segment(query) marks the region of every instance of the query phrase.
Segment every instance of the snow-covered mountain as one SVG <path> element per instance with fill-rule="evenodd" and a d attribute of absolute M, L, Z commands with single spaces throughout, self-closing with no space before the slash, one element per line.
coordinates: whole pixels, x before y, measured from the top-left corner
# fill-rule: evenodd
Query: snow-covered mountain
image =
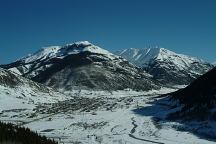
<path fill-rule="evenodd" d="M 202 60 L 173 52 L 164 48 L 147 48 L 143 49 L 131 48 L 130 49 L 126 49 L 121 51 L 117 51 L 116 54 L 120 56 L 121 56 L 137 66 L 142 68 L 148 72 L 149 74 L 153 75 L 155 79 L 165 84 L 174 85 L 172 84 L 179 85 L 187 85 L 198 77 L 205 73 L 214 67 L 213 66 L 213 65 Z"/>
<path fill-rule="evenodd" d="M 177 91 L 171 94 L 170 93 L 173 107 L 180 107 L 180 109 L 176 112 L 174 113 L 169 117 L 174 118 L 181 118 L 179 119 L 185 118 L 196 119 L 198 118 L 203 120 L 208 119 L 212 120 L 216 120 L 215 114 L 216 116 L 216 68 L 213 68 L 213 69 L 200 77 L 190 84 L 190 85 L 183 89 Z"/>
<path fill-rule="evenodd" d="M 0 115 L 2 111 L 6 111 L 10 109 L 15 110 L 20 110 L 20 109 L 27 113 L 28 111 L 32 111 L 34 108 L 42 103 L 52 103 L 57 102 L 61 100 L 65 100 L 66 96 L 52 89 L 35 82 L 34 82 L 8 70 L 7 70 L 0 68 L 0 102 L 1 100 L 0 109 Z M 13 115 L 17 115 L 16 111 L 10 113 Z"/>
<path fill-rule="evenodd" d="M 201 138 L 191 133 L 191 130 L 179 131 L 179 129 L 186 128 L 176 123 L 161 119 L 166 115 L 168 110 L 173 112 L 173 109 L 175 105 L 171 107 L 167 104 L 160 103 L 161 97 L 158 97 L 158 94 L 174 91 L 170 89 L 161 89 L 161 91 L 150 91 L 150 93 L 145 93 L 131 90 L 119 91 L 115 91 L 112 93 L 101 91 L 94 91 L 82 90 L 81 94 L 76 96 L 70 93 L 70 97 L 65 98 L 59 94 L 44 86 L 27 79 L 8 70 L 0 69 L 0 121 L 4 121 L 6 123 L 10 122 L 26 128 L 30 128 L 31 130 L 49 138 L 54 139 L 59 143 L 71 144 L 72 143 L 101 143 L 103 144 L 119 142 L 140 144 L 141 143 L 189 143 L 210 143 L 207 138 Z M 204 122 L 202 126 L 196 121 L 195 126 L 194 125 L 189 126 L 190 129 L 197 131 L 199 130 L 203 132 L 201 136 L 211 135 L 215 137 L 215 123 L 212 124 L 212 127 L 207 127 L 209 123 Z M 154 100 L 160 104 L 155 106 L 154 105 Z M 178 100 L 174 100 L 173 104 L 177 104 Z"/>
<path fill-rule="evenodd" d="M 125 89 L 126 88 L 147 90 L 160 88 L 152 81 L 152 76 L 146 73 L 141 69 L 133 65 L 123 58 L 119 56 L 113 54 L 105 50 L 86 41 L 80 41 L 82 42 L 77 42 L 63 46 L 54 46 L 42 49 L 35 53 L 27 56 L 7 65 L 2 65 L 1 67 L 8 69 L 17 73 L 34 81 L 42 83 L 55 88 L 66 90 L 85 88 L 109 90 Z"/>

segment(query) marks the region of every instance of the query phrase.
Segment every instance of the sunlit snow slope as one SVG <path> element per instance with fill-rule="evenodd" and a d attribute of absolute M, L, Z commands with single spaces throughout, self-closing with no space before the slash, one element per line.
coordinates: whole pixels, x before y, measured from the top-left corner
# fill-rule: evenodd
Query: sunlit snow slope
<path fill-rule="evenodd" d="M 66 99 L 66 97 L 62 94 L 53 90 L 53 89 L 44 86 L 38 83 L 36 83 L 23 77 L 16 74 L 10 71 L 6 70 L 0 68 L 0 112 L 4 112 L 5 111 L 10 110 L 12 115 L 17 115 L 18 113 L 16 112 L 21 111 L 30 111 L 38 105 L 42 104 L 43 103 L 51 103 L 58 102 L 58 101 Z"/>
<path fill-rule="evenodd" d="M 150 74 L 154 76 L 154 78 L 165 84 L 174 85 L 172 84 L 179 85 L 187 85 L 198 77 L 205 73 L 214 67 L 213 66 L 213 65 L 202 60 L 192 57 L 181 54 L 178 54 L 164 48 L 147 48 L 143 49 L 131 48 L 130 49 L 126 49 L 121 51 L 117 51 L 116 54 L 121 56 L 137 66 L 142 68 L 144 69 Z"/>
<path fill-rule="evenodd" d="M 145 90 L 158 89 L 160 86 L 154 82 L 151 75 L 148 74 L 141 69 L 135 66 L 130 63 L 125 59 L 119 56 L 113 54 L 105 50 L 86 41 L 80 41 L 82 42 L 77 42 L 63 46 L 54 46 L 42 49 L 37 52 L 26 57 L 20 59 L 10 64 L 1 66 L 2 67 L 13 71 L 23 76 L 31 79 L 34 81 L 39 82 L 58 89 L 68 90 L 75 89 L 91 89 L 114 90 L 124 89 L 129 88 L 139 90 Z"/>

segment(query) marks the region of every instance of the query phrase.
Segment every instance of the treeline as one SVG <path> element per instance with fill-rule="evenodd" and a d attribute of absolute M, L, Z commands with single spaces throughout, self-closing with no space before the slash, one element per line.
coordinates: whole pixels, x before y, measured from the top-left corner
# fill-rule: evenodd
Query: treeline
<path fill-rule="evenodd" d="M 44 136 L 41 136 L 34 132 L 33 132 L 28 128 L 26 128 L 20 127 L 10 123 L 4 123 L 0 122 L 0 143 L 11 143 L 28 144 L 56 144 L 58 143 L 53 140 L 48 139 Z"/>

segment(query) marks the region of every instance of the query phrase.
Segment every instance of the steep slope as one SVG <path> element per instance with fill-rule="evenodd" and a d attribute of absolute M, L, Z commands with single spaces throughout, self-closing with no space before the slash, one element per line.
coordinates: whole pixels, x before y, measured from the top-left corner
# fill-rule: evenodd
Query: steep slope
<path fill-rule="evenodd" d="M 13 115 L 17 115 L 18 114 L 16 110 L 32 111 L 34 108 L 42 103 L 51 103 L 58 102 L 58 101 L 66 99 L 66 97 L 60 93 L 53 90 L 40 84 L 34 82 L 16 74 L 8 70 L 7 70 L 0 68 L 0 99 L 1 103 L 0 108 L 0 116 L 3 117 L 2 115 L 4 111 L 8 111 L 11 110 L 11 114 Z"/>
<path fill-rule="evenodd" d="M 177 91 L 171 94 L 171 101 L 175 101 L 175 107 L 181 107 L 181 109 L 170 116 L 170 118 L 194 118 L 207 119 L 211 119 L 216 120 L 216 68 L 213 68 L 213 69 L 197 79 L 188 86 L 185 88 Z"/>
<path fill-rule="evenodd" d="M 121 56 L 137 66 L 142 68 L 152 75 L 153 75 L 154 79 L 158 80 L 164 84 L 173 85 L 187 85 L 198 77 L 207 72 L 208 71 L 213 68 L 213 65 L 209 63 L 203 61 L 199 59 L 180 54 L 177 54 L 173 52 L 163 48 L 154 48 L 138 49 L 132 48 L 130 49 L 124 49 L 126 50 L 116 52 L 116 54 Z"/>
<path fill-rule="evenodd" d="M 153 81 L 150 75 L 146 73 L 141 69 L 138 68 L 131 64 L 126 60 L 107 51 L 86 41 L 79 42 L 73 43 L 62 47 L 58 46 L 49 47 L 41 50 L 32 55 L 30 55 L 10 64 L 1 66 L 2 67 L 13 71 L 31 79 L 37 82 L 43 83 L 49 86 L 56 88 L 65 90 L 80 89 L 92 89 L 115 90 L 129 88 L 134 89 L 141 90 L 146 90 L 155 89 L 159 88 Z"/>

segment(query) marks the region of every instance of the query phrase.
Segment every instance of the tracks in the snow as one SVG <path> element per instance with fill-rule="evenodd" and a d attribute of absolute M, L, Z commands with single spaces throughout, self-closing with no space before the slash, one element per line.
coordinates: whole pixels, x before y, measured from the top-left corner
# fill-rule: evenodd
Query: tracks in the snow
<path fill-rule="evenodd" d="M 139 138 L 133 135 L 136 131 L 136 129 L 138 126 L 136 123 L 135 119 L 133 118 L 135 117 L 131 118 L 133 127 L 130 132 L 131 133 L 127 135 L 129 135 L 129 137 L 142 141 L 154 143 L 159 144 L 164 144 L 164 143 L 150 140 L 141 138 Z"/>

